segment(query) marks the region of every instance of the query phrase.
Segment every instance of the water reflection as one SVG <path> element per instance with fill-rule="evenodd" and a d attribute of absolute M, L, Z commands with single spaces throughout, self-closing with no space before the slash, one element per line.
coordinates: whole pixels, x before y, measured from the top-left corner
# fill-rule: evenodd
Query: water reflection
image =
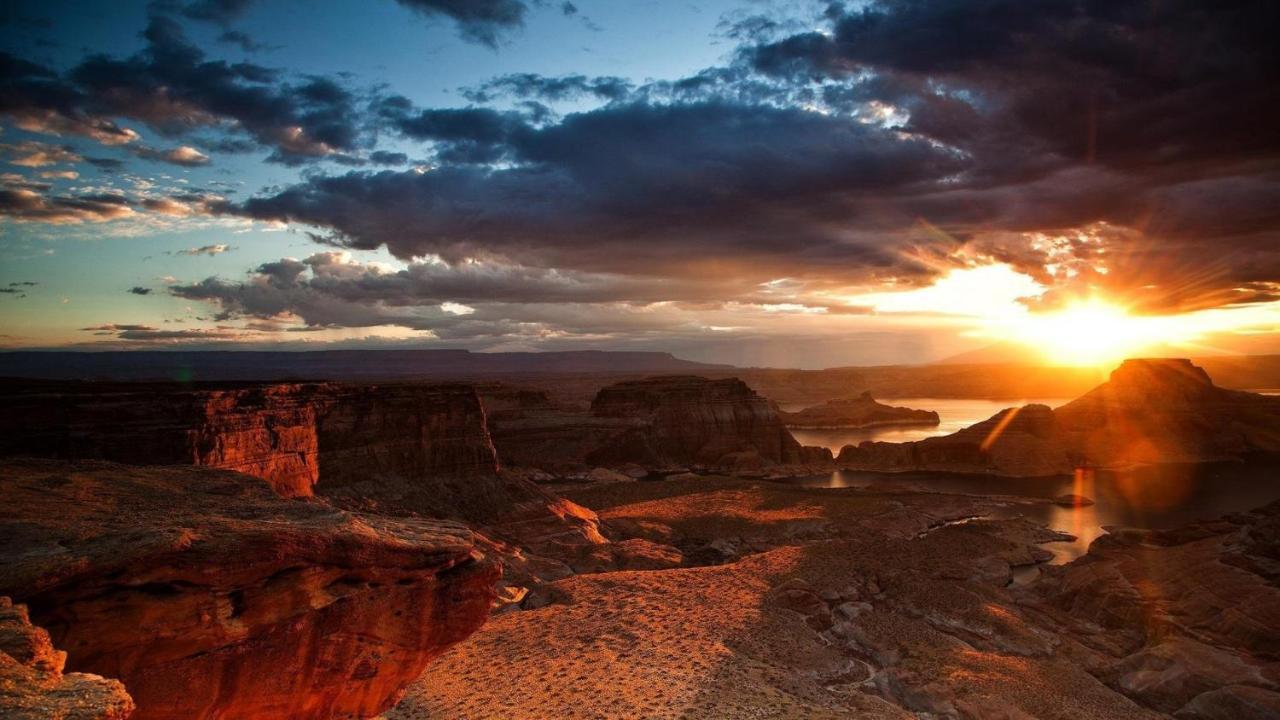
<path fill-rule="evenodd" d="M 1076 541 L 1049 543 L 1044 546 L 1055 555 L 1054 562 L 1068 562 L 1086 553 L 1089 544 L 1110 526 L 1163 529 L 1216 518 L 1231 512 L 1247 511 L 1280 499 L 1280 461 L 1190 465 L 1162 465 L 1121 472 L 1084 472 L 1056 478 L 1008 478 L 940 473 L 878 473 L 847 470 L 797 481 L 812 487 L 863 487 L 876 484 L 939 492 L 1015 496 L 1051 500 L 1068 493 L 1094 499 L 1094 505 L 1059 505 L 1049 502 L 1011 506 L 1001 513 L 1008 516 L 1022 515 L 1078 537 Z"/>
<path fill-rule="evenodd" d="M 793 436 L 803 445 L 826 447 L 837 453 L 846 445 L 855 445 L 867 440 L 891 442 L 909 442 L 936 436 L 947 435 L 989 418 L 1004 409 L 1032 403 L 1039 403 L 1055 407 L 1069 402 L 1070 398 L 1038 398 L 1010 400 L 916 398 L 876 398 L 884 404 L 937 411 L 941 424 L 934 426 L 925 425 L 879 427 L 860 429 L 791 429 Z M 807 406 L 803 404 L 782 404 L 782 410 L 795 411 Z"/>

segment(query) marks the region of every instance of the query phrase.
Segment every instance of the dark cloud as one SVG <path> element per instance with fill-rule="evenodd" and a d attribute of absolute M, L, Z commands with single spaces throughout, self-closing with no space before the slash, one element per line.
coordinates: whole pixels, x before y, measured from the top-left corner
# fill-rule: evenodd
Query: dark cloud
<path fill-rule="evenodd" d="M 244 332 L 234 328 L 220 326 L 212 329 L 164 330 L 143 324 L 126 324 L 108 323 L 100 325 L 80 328 L 81 332 L 89 332 L 95 335 L 109 337 L 122 341 L 153 342 L 197 341 L 201 340 L 216 341 L 225 341 L 241 339 L 245 336 Z"/>
<path fill-rule="evenodd" d="M 0 56 L 0 112 L 24 129 L 55 134 L 77 133 L 111 145 L 135 142 L 138 134 L 115 124 L 114 117 L 142 121 L 164 135 L 177 136 L 199 130 L 242 133 L 261 146 L 273 148 L 272 160 L 288 164 L 341 155 L 359 150 L 362 119 L 351 93 L 332 78 L 310 77 L 294 83 L 279 82 L 276 71 L 252 64 L 211 60 L 184 35 L 178 23 L 165 16 L 153 17 L 144 32 L 147 49 L 124 60 L 95 54 L 63 76 L 41 67 L 9 56 Z M 230 140 L 243 143 L 244 137 Z"/>
<path fill-rule="evenodd" d="M 496 47 L 502 34 L 523 26 L 527 5 L 519 0 L 396 0 L 399 4 L 428 17 L 448 17 L 455 22 L 462 37 L 467 40 L 491 47 Z"/>
<path fill-rule="evenodd" d="M 140 286 L 134 286 L 128 290 L 128 293 L 143 296 L 151 294 L 152 290 L 153 289 Z"/>
<path fill-rule="evenodd" d="M 7 117 L 17 126 L 25 130 L 56 135 L 72 134 L 91 138 L 105 144 L 125 144 L 137 139 L 137 133 L 120 126 L 110 119 L 86 111 L 85 106 L 87 99 L 81 91 L 63 80 L 51 69 L 16 57 L 8 53 L 0 52 L 0 115 Z"/>
<path fill-rule="evenodd" d="M 244 53 L 254 53 L 272 50 L 281 48 L 281 46 L 258 42 L 245 32 L 232 30 L 228 30 L 219 35 L 218 40 L 221 43 L 238 46 Z"/>
<path fill-rule="evenodd" d="M 85 161 L 102 171 L 111 173 L 116 172 L 123 168 L 125 164 L 122 160 L 111 158 L 86 157 Z"/>
<path fill-rule="evenodd" d="M 589 96 L 608 101 L 624 100 L 631 92 L 634 86 L 623 78 L 612 76 L 589 77 L 579 74 L 551 77 L 530 73 L 512 73 L 492 79 L 475 88 L 467 88 L 462 91 L 463 96 L 474 102 L 485 103 L 502 96 L 557 102 Z"/>
<path fill-rule="evenodd" d="M 374 151 L 369 156 L 369 162 L 379 165 L 388 165 L 390 166 L 407 164 L 409 160 L 407 154 L 398 152 L 382 151 Z"/>
<path fill-rule="evenodd" d="M 512 115 L 483 109 L 407 114 L 403 131 L 454 147 L 463 142 L 507 157 L 514 166 L 502 169 L 448 165 L 429 171 L 362 173 L 316 178 L 272 196 L 249 199 L 234 211 L 256 218 L 307 223 L 333 231 L 333 241 L 355 248 L 387 247 L 404 259 L 431 253 L 457 258 L 495 254 L 531 264 L 611 272 L 699 272 L 699 262 L 770 273 L 839 262 L 842 272 L 920 271 L 899 259 L 898 250 L 850 231 L 860 197 L 879 198 L 963 169 L 964 159 L 921 140 L 903 138 L 875 126 L 805 111 L 721 103 L 681 106 L 625 105 L 569 116 L 563 122 L 539 130 Z"/>
<path fill-rule="evenodd" d="M 108 194 L 90 194 L 75 196 L 46 196 L 34 191 L 22 189 L 0 189 L 0 215 L 20 221 L 32 221 L 53 224 L 76 224 L 92 222 L 103 222 L 122 218 L 135 214 L 128 201 L 124 196 Z"/>

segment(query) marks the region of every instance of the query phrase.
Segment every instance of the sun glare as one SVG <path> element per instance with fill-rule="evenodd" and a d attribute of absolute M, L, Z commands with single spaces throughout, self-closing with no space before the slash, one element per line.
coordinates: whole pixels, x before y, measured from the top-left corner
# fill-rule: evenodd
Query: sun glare
<path fill-rule="evenodd" d="M 1157 347 L 1186 340 L 1174 318 L 1130 315 L 1123 307 L 1097 299 L 1076 302 L 1060 311 L 1048 313 L 1029 313 L 1019 316 L 1002 333 L 1007 339 L 1029 346 L 1057 364 L 1107 366 Z"/>

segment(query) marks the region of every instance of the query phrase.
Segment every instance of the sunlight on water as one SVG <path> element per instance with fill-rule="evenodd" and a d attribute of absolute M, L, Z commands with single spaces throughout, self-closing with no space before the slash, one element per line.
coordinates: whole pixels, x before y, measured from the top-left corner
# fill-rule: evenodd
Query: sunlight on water
<path fill-rule="evenodd" d="M 1089 545 L 1110 526 L 1151 529 L 1168 529 L 1199 521 L 1211 520 L 1232 512 L 1245 512 L 1280 499 L 1280 484 L 1275 483 L 1280 467 L 1271 462 L 1198 465 L 1163 465 L 1122 472 L 1079 473 L 1074 477 L 1046 478 L 1010 478 L 923 472 L 889 473 L 842 471 L 798 481 L 808 486 L 840 488 L 877 486 L 894 486 L 921 491 L 1011 496 L 1040 499 L 1046 502 L 1011 505 L 997 516 L 1010 517 L 1021 515 L 1077 537 L 1076 541 L 1047 543 L 1043 546 L 1054 554 L 1054 563 L 1070 562 L 1086 553 Z M 1094 505 L 1062 506 L 1048 501 L 1066 494 L 1082 495 L 1095 501 Z"/>
<path fill-rule="evenodd" d="M 880 402 L 889 405 L 936 411 L 940 419 L 940 425 L 881 427 L 861 429 L 791 429 L 793 436 L 803 445 L 827 447 L 837 454 L 844 445 L 856 445 L 864 441 L 905 442 L 950 434 L 988 418 L 1007 408 L 1036 403 L 1057 407 L 1071 400 L 1067 398 L 1044 398 L 1000 400 L 924 398 L 876 398 Z M 784 411 L 796 411 L 808 405 L 791 403 L 780 405 Z"/>

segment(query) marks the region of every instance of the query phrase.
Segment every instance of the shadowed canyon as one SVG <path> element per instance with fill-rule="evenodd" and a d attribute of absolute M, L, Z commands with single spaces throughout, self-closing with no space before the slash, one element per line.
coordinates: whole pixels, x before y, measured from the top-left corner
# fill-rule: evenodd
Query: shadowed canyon
<path fill-rule="evenodd" d="M 904 443 L 865 441 L 834 452 L 797 443 L 787 426 L 940 425 L 936 412 L 881 403 L 858 387 L 804 410 L 785 412 L 738 377 L 577 375 L 574 382 L 495 377 L 469 382 L 197 383 L 9 380 L 0 385 L 0 529 L 5 617 L 0 707 L 18 717 L 118 718 L 633 718 L 861 717 L 1018 718 L 1269 718 L 1280 712 L 1280 427 L 1280 398 L 1218 387 L 1203 369 L 1186 360 L 1127 360 L 1097 387 L 1056 408 L 1035 404 L 1010 408 L 955 432 Z M 600 386 L 584 404 L 582 387 Z"/>

